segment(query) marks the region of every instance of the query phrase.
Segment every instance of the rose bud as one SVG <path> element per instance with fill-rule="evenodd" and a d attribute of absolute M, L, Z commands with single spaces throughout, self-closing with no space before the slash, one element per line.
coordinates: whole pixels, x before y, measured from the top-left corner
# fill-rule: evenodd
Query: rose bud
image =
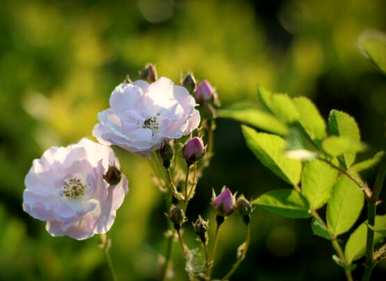
<path fill-rule="evenodd" d="M 116 166 L 112 165 L 111 164 L 108 168 L 107 172 L 103 175 L 103 179 L 108 183 L 111 185 L 117 185 L 121 180 L 121 172 Z"/>
<path fill-rule="evenodd" d="M 233 195 L 231 191 L 228 187 L 224 186 L 220 194 L 216 196 L 214 192 L 213 194 L 212 205 L 216 210 L 218 214 L 218 215 L 223 216 L 222 217 L 231 215 L 236 207 L 236 204 L 235 195 Z"/>
<path fill-rule="evenodd" d="M 161 157 L 163 161 L 163 166 L 167 169 L 170 167 L 171 161 L 173 157 L 173 148 L 170 142 L 171 141 L 165 141 L 161 146 L 159 152 Z"/>
<path fill-rule="evenodd" d="M 250 221 L 250 216 L 253 210 L 253 209 L 250 203 L 245 197 L 246 196 L 242 195 L 240 196 L 239 196 L 236 202 L 236 208 L 239 212 L 243 219 L 244 223 L 248 225 Z"/>
<path fill-rule="evenodd" d="M 196 87 L 196 80 L 193 74 L 192 73 L 188 73 L 183 79 L 181 84 L 191 93 L 193 93 L 195 91 Z"/>
<path fill-rule="evenodd" d="M 185 221 L 186 220 L 185 215 L 183 210 L 175 205 L 172 205 L 170 209 L 168 214 L 168 218 L 173 222 L 174 228 L 178 231 L 181 227 L 182 225 Z"/>
<path fill-rule="evenodd" d="M 199 137 L 194 137 L 186 142 L 183 148 L 183 156 L 186 161 L 187 165 L 189 166 L 198 160 L 204 155 L 205 151 L 205 147 L 203 142 L 201 138 Z"/>
<path fill-rule="evenodd" d="M 192 224 L 193 226 L 194 231 L 199 237 L 203 244 L 206 244 L 207 240 L 207 234 L 208 226 L 208 222 L 205 220 L 199 215 L 199 216 L 196 221 Z"/>
<path fill-rule="evenodd" d="M 153 64 L 147 64 L 144 69 L 140 72 L 140 75 L 141 79 L 145 80 L 152 83 L 153 82 L 155 82 L 158 78 L 158 76 L 156 68 Z"/>
<path fill-rule="evenodd" d="M 215 99 L 216 93 L 215 89 L 212 86 L 207 80 L 200 81 L 196 88 L 195 93 L 195 98 L 198 104 L 204 104 L 212 101 Z"/>

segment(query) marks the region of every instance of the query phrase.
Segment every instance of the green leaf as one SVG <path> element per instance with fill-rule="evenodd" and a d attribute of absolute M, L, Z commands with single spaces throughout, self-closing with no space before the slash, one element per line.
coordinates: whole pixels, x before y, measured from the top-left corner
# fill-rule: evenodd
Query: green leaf
<path fill-rule="evenodd" d="M 299 183 L 301 171 L 301 162 L 298 160 L 290 159 L 284 155 L 284 151 L 286 147 L 286 142 L 281 137 L 265 133 L 259 133 L 248 127 L 242 125 L 242 129 L 247 145 L 264 166 L 265 166 L 278 176 L 289 183 L 295 185 Z"/>
<path fill-rule="evenodd" d="M 281 216 L 291 218 L 306 218 L 310 217 L 308 210 L 308 205 L 306 201 L 299 192 L 291 189 L 279 189 L 270 191 L 262 195 L 252 202 L 254 204 L 268 211 Z"/>
<path fill-rule="evenodd" d="M 272 113 L 279 119 L 284 122 L 289 123 L 293 122 L 299 119 L 299 113 L 292 99 L 286 94 L 282 94 L 276 93 L 274 94 L 262 87 L 258 88 L 258 100 L 263 107 L 268 111 Z"/>
<path fill-rule="evenodd" d="M 330 197 L 332 189 L 336 181 L 338 174 L 338 172 L 327 164 L 319 160 L 315 159 L 310 161 L 306 163 L 303 169 L 301 180 L 302 184 L 302 192 L 305 197 L 308 201 L 312 209 L 317 209 L 323 206 L 327 202 Z"/>
<path fill-rule="evenodd" d="M 350 170 L 358 172 L 365 170 L 366 170 L 375 166 L 381 161 L 384 155 L 384 151 L 379 151 L 381 152 L 378 152 L 371 158 L 358 163 L 357 163 L 350 168 Z"/>
<path fill-rule="evenodd" d="M 341 176 L 338 180 L 336 184 L 334 185 L 332 193 L 327 206 L 327 223 L 329 228 L 334 235 L 338 235 L 343 233 L 349 230 L 358 218 L 363 207 L 364 203 L 364 195 L 362 191 L 349 178 L 345 176 Z"/>
<path fill-rule="evenodd" d="M 330 155 L 335 157 L 344 154 L 350 154 L 348 153 L 354 154 L 358 152 L 362 151 L 366 148 L 365 147 L 362 143 L 358 142 L 346 137 L 335 136 L 331 136 L 323 140 L 322 145 L 323 150 Z"/>
<path fill-rule="evenodd" d="M 368 58 L 384 73 L 386 73 L 386 34 L 378 31 L 366 31 L 361 34 L 358 41 L 360 49 L 364 55 Z"/>
<path fill-rule="evenodd" d="M 218 116 L 222 118 L 231 119 L 242 123 L 248 125 L 267 131 L 277 134 L 284 135 L 288 132 L 286 126 L 271 114 L 263 111 L 252 105 L 248 106 L 242 107 L 236 105 L 229 108 L 220 110 L 218 112 Z"/>
<path fill-rule="evenodd" d="M 348 114 L 344 112 L 335 110 L 331 110 L 329 115 L 328 122 L 328 128 L 329 132 L 333 135 L 345 137 L 349 139 L 353 142 L 360 143 L 360 132 L 357 124 L 353 117 Z M 350 167 L 354 163 L 355 159 L 355 153 L 345 153 L 343 156 L 344 164 L 345 162 L 346 167 Z"/>
<path fill-rule="evenodd" d="M 318 152 L 315 145 L 303 128 L 299 123 L 295 123 L 289 127 L 289 130 L 286 139 L 287 143 L 286 152 L 286 156 L 292 159 L 305 160 L 313 159 L 317 156 Z"/>
<path fill-rule="evenodd" d="M 295 104 L 291 98 L 286 94 L 273 94 L 271 98 L 271 110 L 278 118 L 284 122 L 289 123 L 291 123 L 299 119 L 300 116 L 295 105 Z"/>
<path fill-rule="evenodd" d="M 351 235 L 348 240 L 345 247 L 345 256 L 349 264 L 365 255 L 367 239 L 367 221 L 359 226 Z M 386 215 L 382 216 L 376 216 L 375 221 L 375 229 L 380 228 L 386 228 Z M 378 232 L 374 232 L 374 245 L 380 242 L 384 238 L 386 237 L 386 233 Z"/>
<path fill-rule="evenodd" d="M 326 135 L 326 125 L 324 120 L 320 114 L 318 110 L 314 104 L 311 100 L 305 97 L 295 97 L 293 101 L 300 115 L 299 121 L 305 129 L 312 139 L 323 139 Z"/>
<path fill-rule="evenodd" d="M 269 112 L 273 112 L 271 110 L 272 105 L 271 104 L 272 93 L 263 87 L 259 87 L 258 90 L 257 94 L 258 100 L 265 110 Z"/>
<path fill-rule="evenodd" d="M 321 237 L 328 240 L 331 240 L 331 236 L 326 228 L 317 220 L 313 220 L 311 224 L 312 231 L 314 235 Z"/>

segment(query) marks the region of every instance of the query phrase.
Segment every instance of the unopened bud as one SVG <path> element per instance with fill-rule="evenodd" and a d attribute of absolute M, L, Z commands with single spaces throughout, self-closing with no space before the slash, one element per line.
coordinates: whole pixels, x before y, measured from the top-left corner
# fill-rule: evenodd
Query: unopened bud
<path fill-rule="evenodd" d="M 185 217 L 184 211 L 180 208 L 174 205 L 172 205 L 169 211 L 168 216 L 169 218 L 173 223 L 175 229 L 178 230 L 180 229 L 186 218 Z"/>
<path fill-rule="evenodd" d="M 112 165 L 111 164 L 108 168 L 107 172 L 103 175 L 103 179 L 111 185 L 117 185 L 121 180 L 121 172 L 116 166 Z"/>
<path fill-rule="evenodd" d="M 228 216 L 232 214 L 235 209 L 236 205 L 235 195 L 233 195 L 231 191 L 228 187 L 224 186 L 220 194 L 216 196 L 215 192 L 213 195 L 212 204 L 212 205 L 216 210 L 218 215 L 223 216 Z"/>
<path fill-rule="evenodd" d="M 144 69 L 140 72 L 140 78 L 149 82 L 154 82 L 157 80 L 158 76 L 156 68 L 153 64 L 147 64 Z"/>
<path fill-rule="evenodd" d="M 205 104 L 214 100 L 216 95 L 216 91 L 215 90 L 209 82 L 210 81 L 204 80 L 200 82 L 199 83 L 196 88 L 195 93 L 195 98 L 198 104 Z"/>
<path fill-rule="evenodd" d="M 173 157 L 173 148 L 170 142 L 169 141 L 165 141 L 161 146 L 159 151 L 160 153 L 161 158 L 163 161 L 163 166 L 167 169 L 170 167 L 171 161 Z"/>
<path fill-rule="evenodd" d="M 236 202 L 236 207 L 243 219 L 244 223 L 248 225 L 250 221 L 250 216 L 253 210 L 251 205 L 249 201 L 246 199 L 244 195 L 240 195 L 242 196 L 239 196 Z"/>
<path fill-rule="evenodd" d="M 195 222 L 193 223 L 193 227 L 194 231 L 199 237 L 203 244 L 206 244 L 207 240 L 207 234 L 208 226 L 208 222 L 205 220 L 199 215 L 199 216 Z"/>
<path fill-rule="evenodd" d="M 183 148 L 183 156 L 186 161 L 186 162 L 189 166 L 198 160 L 204 155 L 205 151 L 205 147 L 203 142 L 201 138 L 197 137 L 194 137 L 186 142 Z"/>
<path fill-rule="evenodd" d="M 196 80 L 193 74 L 192 73 L 188 73 L 184 78 L 182 81 L 182 85 L 191 93 L 193 93 L 195 91 L 196 87 Z"/>

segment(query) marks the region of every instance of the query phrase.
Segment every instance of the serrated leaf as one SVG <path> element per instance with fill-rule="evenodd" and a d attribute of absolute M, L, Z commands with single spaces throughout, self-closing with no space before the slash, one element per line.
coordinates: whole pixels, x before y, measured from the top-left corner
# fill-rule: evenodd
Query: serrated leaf
<path fill-rule="evenodd" d="M 319 221 L 315 220 L 313 220 L 311 224 L 312 231 L 314 235 L 321 237 L 328 240 L 331 240 L 331 236 L 328 231 Z"/>
<path fill-rule="evenodd" d="M 327 202 L 330 197 L 332 189 L 336 181 L 338 174 L 338 172 L 327 164 L 319 160 L 315 159 L 306 163 L 303 169 L 301 180 L 302 184 L 302 192 L 305 197 L 308 201 L 312 209 L 317 209 L 323 206 Z"/>
<path fill-rule="evenodd" d="M 379 151 L 381 152 L 378 152 L 371 158 L 360 162 L 353 165 L 350 169 L 351 170 L 357 172 L 363 171 L 371 168 L 377 165 L 382 159 L 384 155 L 384 151 Z"/>
<path fill-rule="evenodd" d="M 368 58 L 384 73 L 386 73 L 386 34 L 378 31 L 366 31 L 361 34 L 358 41 L 360 49 L 364 55 Z"/>
<path fill-rule="evenodd" d="M 289 123 L 291 123 L 298 120 L 300 116 L 294 103 L 292 99 L 286 94 L 273 94 L 271 98 L 271 110 L 278 118 L 284 122 Z"/>
<path fill-rule="evenodd" d="M 281 216 L 289 218 L 306 218 L 310 217 L 308 210 L 308 205 L 306 201 L 299 192 L 289 189 L 280 189 L 274 190 L 265 193 L 252 202 L 253 204 L 262 208 L 268 211 Z"/>
<path fill-rule="evenodd" d="M 263 87 L 259 87 L 258 90 L 257 95 L 259 103 L 261 104 L 266 111 L 271 112 L 271 104 L 272 92 L 269 91 Z"/>
<path fill-rule="evenodd" d="M 330 155 L 335 157 L 340 155 L 347 154 L 354 154 L 358 152 L 365 150 L 365 146 L 359 142 L 358 142 L 346 137 L 336 136 L 331 136 L 323 140 L 322 145 L 323 150 Z"/>
<path fill-rule="evenodd" d="M 281 135 L 285 135 L 287 132 L 287 127 L 281 122 L 271 114 L 263 111 L 259 109 L 255 106 L 250 105 L 250 106 L 241 107 L 233 106 L 227 109 L 223 109 L 218 111 L 218 116 L 222 118 L 231 119 L 242 123 L 243 124 L 248 125 L 270 132 Z"/>
<path fill-rule="evenodd" d="M 359 226 L 351 235 L 348 240 L 345 247 L 345 256 L 348 263 L 351 263 L 365 255 L 367 239 L 367 221 Z M 376 216 L 375 221 L 375 228 L 386 228 L 386 215 L 382 216 Z M 380 242 L 384 238 L 386 237 L 386 233 L 378 232 L 374 232 L 374 245 Z"/>
<path fill-rule="evenodd" d="M 293 101 L 300 115 L 299 121 L 305 129 L 312 139 L 323 139 L 326 135 L 326 125 L 324 120 L 320 114 L 318 110 L 314 104 L 311 100 L 305 97 L 295 97 Z"/>
<path fill-rule="evenodd" d="M 334 235 L 339 235 L 347 231 L 351 228 L 358 218 L 363 207 L 364 203 L 364 195 L 362 191 L 349 178 L 343 175 L 338 180 L 336 184 L 334 185 L 332 193 L 327 206 L 327 223 L 330 230 Z"/>
<path fill-rule="evenodd" d="M 298 160 L 290 159 L 284 155 L 284 151 L 286 147 L 286 142 L 282 138 L 278 136 L 265 133 L 259 133 L 249 127 L 243 126 L 242 129 L 247 145 L 264 166 L 265 166 L 278 176 L 289 183 L 295 185 L 300 182 L 301 166 L 301 162 Z"/>
<path fill-rule="evenodd" d="M 348 114 L 344 112 L 336 110 L 331 110 L 329 115 L 328 122 L 328 128 L 329 132 L 333 135 L 345 137 L 352 140 L 353 142 L 360 143 L 360 132 L 357 124 L 354 118 Z M 350 167 L 354 163 L 356 154 L 354 153 L 345 153 L 343 156 L 344 164 L 345 162 L 346 167 Z"/>

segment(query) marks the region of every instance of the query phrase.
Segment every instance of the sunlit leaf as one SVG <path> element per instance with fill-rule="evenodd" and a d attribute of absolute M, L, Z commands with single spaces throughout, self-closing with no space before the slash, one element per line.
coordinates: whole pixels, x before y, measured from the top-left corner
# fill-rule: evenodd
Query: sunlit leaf
<path fill-rule="evenodd" d="M 290 189 L 279 189 L 270 191 L 262 195 L 252 202 L 254 204 L 268 211 L 281 216 L 291 218 L 307 218 L 310 216 L 308 212 L 308 205 L 305 199 L 297 191 Z"/>
<path fill-rule="evenodd" d="M 323 139 L 326 135 L 326 125 L 324 120 L 320 114 L 318 110 L 312 101 L 305 97 L 295 97 L 293 101 L 300 115 L 299 121 L 306 130 L 312 139 Z"/>
<path fill-rule="evenodd" d="M 364 194 L 352 180 L 345 176 L 341 176 L 338 180 L 336 184 L 334 185 L 332 193 L 327 206 L 327 221 L 329 228 L 335 236 L 343 233 L 347 231 L 351 228 L 358 218 L 363 207 L 364 203 Z"/>
<path fill-rule="evenodd" d="M 278 136 L 265 133 L 259 133 L 249 127 L 243 126 L 242 129 L 247 145 L 255 155 L 261 162 L 265 166 L 278 176 L 289 183 L 296 185 L 300 180 L 301 166 L 301 162 L 297 160 L 291 159 L 285 156 L 284 151 L 286 147 L 286 142 L 282 138 Z"/>
<path fill-rule="evenodd" d="M 384 73 L 386 73 L 386 34 L 378 31 L 366 31 L 361 34 L 358 41 L 360 49 L 364 55 L 368 58 Z"/>
<path fill-rule="evenodd" d="M 358 152 L 365 150 L 365 146 L 359 142 L 346 137 L 335 136 L 331 136 L 323 140 L 322 145 L 323 150 L 330 155 L 335 157 L 344 154 L 354 154 Z"/>
<path fill-rule="evenodd" d="M 261 110 L 255 106 L 250 105 L 241 107 L 239 106 L 233 106 L 229 108 L 220 110 L 218 112 L 218 116 L 222 118 L 232 119 L 246 125 L 249 125 L 259 129 L 281 135 L 285 135 L 287 132 L 286 126 L 271 114 Z"/>
<path fill-rule="evenodd" d="M 353 165 L 350 169 L 350 170 L 358 172 L 369 169 L 377 165 L 382 159 L 384 155 L 384 151 L 379 151 L 381 152 L 378 152 L 371 158 L 360 162 Z"/>
<path fill-rule="evenodd" d="M 335 110 L 331 110 L 329 115 L 328 122 L 328 130 L 332 135 L 341 136 L 351 140 L 352 142 L 359 143 L 360 141 L 360 132 L 357 124 L 353 117 L 346 113 L 341 111 Z M 343 156 L 344 164 L 345 162 L 346 167 L 350 167 L 355 160 L 355 153 L 345 153 Z"/>
<path fill-rule="evenodd" d="M 345 247 L 345 255 L 348 262 L 350 263 L 362 257 L 365 253 L 366 248 L 367 230 L 367 221 L 359 226 L 351 235 L 348 240 Z M 386 229 L 386 215 L 382 216 L 376 216 L 375 221 L 375 225 L 374 229 L 382 228 Z M 386 232 L 374 231 L 374 244 L 376 244 L 386 237 Z"/>
<path fill-rule="evenodd" d="M 301 181 L 302 183 L 302 192 L 307 199 L 312 209 L 317 209 L 323 206 L 327 202 L 330 197 L 332 189 L 335 183 L 337 178 L 338 172 L 327 164 L 319 160 L 315 159 L 306 163 L 303 169 Z"/>

